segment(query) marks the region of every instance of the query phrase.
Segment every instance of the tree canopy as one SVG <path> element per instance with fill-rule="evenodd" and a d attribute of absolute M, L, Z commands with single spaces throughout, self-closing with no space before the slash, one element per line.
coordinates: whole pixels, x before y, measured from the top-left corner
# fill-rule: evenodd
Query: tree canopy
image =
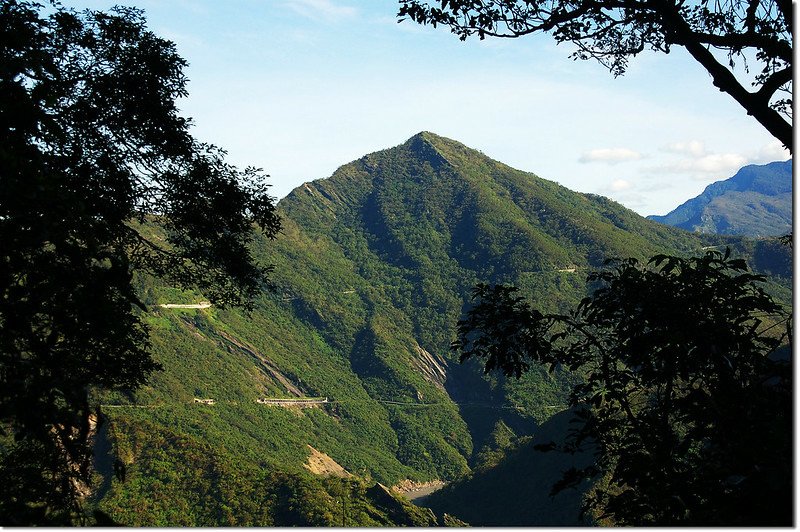
<path fill-rule="evenodd" d="M 533 364 L 567 368 L 585 377 L 572 391 L 571 402 L 576 411 L 576 428 L 561 451 L 594 450 L 594 464 L 569 471 L 553 489 L 554 493 L 592 478 L 596 483 L 584 505 L 596 518 L 611 524 L 640 526 L 711 525 L 790 525 L 792 517 L 792 442 L 790 365 L 775 352 L 790 334 L 790 316 L 761 289 L 761 277 L 749 272 L 744 262 L 714 251 L 696 259 L 657 255 L 645 266 L 632 259 L 610 262 L 607 269 L 588 275 L 596 290 L 567 315 L 544 314 L 531 307 L 512 287 L 480 285 L 474 289 L 476 303 L 458 327 L 458 339 L 453 346 L 464 360 L 475 357 L 484 360 L 486 372 L 497 369 L 510 376 L 520 376 Z M 555 446 L 544 443 L 538 449 L 551 452 Z"/>
<path fill-rule="evenodd" d="M 0 441 L 0 481 L 3 485 L 0 509 L 5 524 L 65 524 L 79 514 L 79 502 L 89 479 L 91 450 L 88 442 L 96 421 L 91 393 L 98 388 L 134 388 L 159 366 L 148 353 L 147 331 L 137 307 L 143 308 L 132 286 L 133 270 L 148 271 L 184 288 L 198 289 L 217 305 L 245 305 L 264 285 L 270 267 L 255 263 L 248 249 L 255 222 L 271 238 L 279 230 L 279 220 L 262 174 L 255 167 L 241 171 L 225 162 L 223 150 L 194 140 L 189 131 L 190 121 L 180 115 L 175 100 L 187 95 L 184 62 L 173 44 L 148 31 L 142 11 L 119 7 L 108 12 L 68 10 L 56 4 L 46 8 L 34 2 L 11 0 L 0 3 L 0 188 L 0 429 L 10 436 Z M 163 227 L 164 238 L 147 229 L 153 224 Z"/>
<path fill-rule="evenodd" d="M 793 147 L 791 116 L 792 101 L 793 5 L 790 0 L 738 0 L 727 2 L 660 0 L 435 0 L 400 0 L 399 17 L 407 17 L 418 23 L 447 26 L 463 40 L 472 35 L 511 38 L 542 32 L 550 32 L 557 42 L 571 42 L 578 48 L 571 56 L 581 59 L 595 58 L 616 76 L 626 72 L 629 59 L 647 49 L 667 53 L 675 46 L 683 47 L 710 75 L 714 86 L 731 97 L 791 151 Z M 746 86 L 753 70 L 752 91 Z"/>

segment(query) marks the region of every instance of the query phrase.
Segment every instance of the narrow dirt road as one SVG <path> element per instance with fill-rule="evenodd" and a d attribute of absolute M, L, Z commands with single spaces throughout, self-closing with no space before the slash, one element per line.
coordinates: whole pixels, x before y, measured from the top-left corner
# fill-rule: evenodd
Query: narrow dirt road
<path fill-rule="evenodd" d="M 202 302 L 195 304 L 159 304 L 158 306 L 162 308 L 166 308 L 170 309 L 174 308 L 179 309 L 204 309 L 209 308 L 212 306 L 210 302 Z"/>
<path fill-rule="evenodd" d="M 443 481 L 437 480 L 419 483 L 407 480 L 401 482 L 397 485 L 393 487 L 393 491 L 400 494 L 408 500 L 416 504 L 421 503 L 427 496 L 436 491 L 437 491 L 447 484 Z"/>

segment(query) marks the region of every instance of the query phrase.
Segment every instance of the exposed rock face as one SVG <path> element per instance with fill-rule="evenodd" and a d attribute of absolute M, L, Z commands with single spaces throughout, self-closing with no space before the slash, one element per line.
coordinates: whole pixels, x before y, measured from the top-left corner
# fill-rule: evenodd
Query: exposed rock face
<path fill-rule="evenodd" d="M 319 451 L 310 445 L 307 445 L 311 453 L 304 467 L 313 473 L 318 475 L 329 476 L 334 476 L 344 478 L 353 476 L 328 455 Z"/>
<path fill-rule="evenodd" d="M 283 386 L 289 394 L 302 398 L 305 394 L 282 373 L 267 357 L 262 354 L 254 347 L 228 334 L 223 331 L 216 331 L 219 335 L 227 344 L 228 350 L 232 347 L 236 348 L 257 360 L 263 370 L 267 373 Z"/>
<path fill-rule="evenodd" d="M 447 363 L 442 357 L 433 355 L 417 344 L 416 348 L 417 358 L 413 360 L 414 365 L 427 380 L 439 388 L 440 390 L 445 391 L 445 382 L 447 378 L 446 369 Z"/>

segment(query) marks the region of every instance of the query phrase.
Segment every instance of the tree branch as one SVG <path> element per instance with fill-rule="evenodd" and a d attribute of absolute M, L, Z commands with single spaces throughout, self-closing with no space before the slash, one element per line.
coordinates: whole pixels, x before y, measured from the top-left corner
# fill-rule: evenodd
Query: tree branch
<path fill-rule="evenodd" d="M 771 98 L 778 89 L 784 85 L 792 81 L 793 77 L 793 66 L 789 66 L 774 73 L 768 78 L 763 83 L 755 95 L 760 98 L 768 105 Z"/>
<path fill-rule="evenodd" d="M 769 56 L 779 58 L 784 61 L 791 62 L 793 52 L 792 47 L 787 41 L 775 38 L 774 36 L 765 35 L 754 32 L 719 34 L 692 31 L 692 34 L 698 42 L 720 48 L 733 49 L 756 48 L 765 51 Z"/>
<path fill-rule="evenodd" d="M 728 94 L 775 137 L 783 143 L 786 148 L 793 152 L 793 143 L 792 124 L 788 123 L 779 113 L 770 107 L 768 101 L 764 101 L 763 94 L 751 93 L 744 88 L 729 69 L 720 64 L 712 54 L 697 37 L 689 25 L 667 0 L 654 0 L 652 4 L 657 5 L 665 23 L 666 28 L 674 34 L 676 42 L 685 47 L 692 57 L 702 65 L 711 75 L 713 83 L 719 90 Z"/>

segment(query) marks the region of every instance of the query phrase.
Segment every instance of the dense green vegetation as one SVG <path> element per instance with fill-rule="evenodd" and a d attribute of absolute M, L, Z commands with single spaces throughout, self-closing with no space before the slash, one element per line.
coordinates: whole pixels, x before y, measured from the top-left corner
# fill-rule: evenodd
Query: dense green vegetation
<path fill-rule="evenodd" d="M 123 523 L 136 523 L 140 526 L 383 526 L 397 524 L 420 526 L 436 525 L 437 521 L 430 512 L 379 494 L 362 480 L 331 477 L 321 478 L 302 472 L 283 472 L 274 468 L 258 468 L 232 460 L 223 447 L 189 436 L 176 434 L 163 426 L 143 420 L 128 420 L 115 423 L 109 437 L 117 454 L 143 464 L 128 468 L 123 479 L 108 480 L 112 485 L 100 505 L 101 510 Z"/>
<path fill-rule="evenodd" d="M 690 255 L 707 246 L 728 243 L 747 253 L 755 244 L 727 237 L 695 235 L 647 220 L 603 197 L 579 194 L 525 172 L 514 170 L 458 143 L 424 132 L 397 147 L 371 154 L 340 168 L 328 179 L 301 185 L 278 205 L 284 228 L 276 241 L 254 240 L 251 250 L 256 257 L 275 266 L 271 275 L 276 289 L 257 296 L 252 312 L 230 309 L 164 309 L 157 304 L 201 302 L 201 295 L 169 289 L 145 274 L 134 279 L 148 310 L 142 317 L 152 328 L 153 355 L 165 368 L 135 394 L 108 394 L 101 399 L 105 406 L 111 457 L 127 465 L 127 481 L 113 480 L 98 505 L 112 518 L 129 525 L 174 523 L 173 508 L 186 508 L 180 524 L 253 524 L 336 523 L 331 482 L 310 474 L 303 466 L 309 455 L 307 444 L 324 453 L 362 481 L 353 479 L 353 498 L 364 506 L 362 525 L 421 519 L 411 509 L 380 519 L 372 509 L 378 496 L 366 488 L 376 481 L 389 486 L 401 480 L 455 480 L 476 471 L 488 471 L 520 437 L 535 435 L 552 415 L 566 408 L 568 392 L 577 377 L 536 367 L 518 381 L 483 373 L 479 364 L 458 364 L 449 347 L 473 285 L 480 281 L 515 283 L 540 306 L 554 312 L 573 306 L 585 293 L 585 273 L 608 256 L 648 256 L 661 251 Z M 269 406 L 255 403 L 260 397 L 327 397 L 330 402 L 311 408 Z M 227 496 L 232 485 L 262 502 L 234 501 Z M 289 513 L 277 492 L 283 483 L 288 497 L 300 500 Z M 163 507 L 153 508 L 154 493 L 163 493 Z M 140 506 L 154 509 L 152 517 L 133 510 Z M 195 404 L 194 399 L 215 399 L 214 405 Z"/>
<path fill-rule="evenodd" d="M 61 526 L 85 522 L 82 500 L 89 484 L 92 457 L 91 422 L 96 406 L 89 395 L 94 388 L 124 390 L 142 385 L 160 366 L 152 358 L 131 273 L 147 271 L 178 287 L 201 288 L 214 304 L 245 305 L 261 290 L 270 267 L 254 260 L 248 248 L 259 227 L 262 238 L 276 235 L 280 222 L 263 176 L 253 167 L 241 171 L 225 162 L 223 151 L 190 135 L 191 120 L 180 114 L 175 100 L 186 95 L 185 60 L 178 55 L 174 44 L 150 32 L 140 9 L 116 6 L 108 12 L 72 10 L 56 2 L 5 0 L 0 5 L 0 238 L 0 435 L 14 442 L 0 441 L 0 524 Z M 139 228 L 152 213 L 159 213 L 166 231 L 159 240 L 150 240 Z"/>
<path fill-rule="evenodd" d="M 567 368 L 586 376 L 571 392 L 574 426 L 563 443 L 549 442 L 534 446 L 538 451 L 589 452 L 594 458 L 584 465 L 570 468 L 553 486 L 551 495 L 595 481 L 582 506 L 606 524 L 639 526 L 650 525 L 786 525 L 792 523 L 791 484 L 791 367 L 780 351 L 791 339 L 791 313 L 762 290 L 763 277 L 751 273 L 742 259 L 731 259 L 729 249 L 689 258 L 656 255 L 645 266 L 634 259 L 610 261 L 609 267 L 588 277 L 598 286 L 569 314 L 545 314 L 530 306 L 514 287 L 480 284 L 475 290 L 475 305 L 458 325 L 458 348 L 462 359 L 481 358 L 487 371 L 498 370 L 508 376 L 520 376 L 534 363 Z M 495 495 L 489 474 L 483 480 L 484 493 Z"/>

